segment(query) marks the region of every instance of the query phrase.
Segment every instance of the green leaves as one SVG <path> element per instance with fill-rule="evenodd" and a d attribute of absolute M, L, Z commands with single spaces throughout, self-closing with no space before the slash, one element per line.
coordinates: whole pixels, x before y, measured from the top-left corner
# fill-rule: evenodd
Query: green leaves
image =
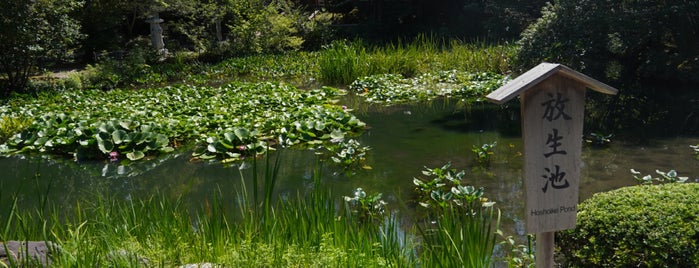
<path fill-rule="evenodd" d="M 508 81 L 509 78 L 500 75 L 489 73 L 472 73 L 454 70 L 443 71 L 427 73 L 411 78 L 403 78 L 403 76 L 395 74 L 386 74 L 369 76 L 358 79 L 351 84 L 348 89 L 359 95 L 365 97 L 368 102 L 378 103 L 387 105 L 410 102 L 430 100 L 442 96 L 458 97 L 470 102 L 485 100 L 485 95 L 493 91 Z"/>
<path fill-rule="evenodd" d="M 30 100 L 19 100 L 7 106 L 0 106 L 0 118 L 23 118 L 28 124 L 22 127 L 22 131 L 9 137 L 0 151 L 4 154 L 34 151 L 52 154 L 73 156 L 79 159 L 115 159 L 109 155 L 114 152 L 131 160 L 137 160 L 173 151 L 179 144 L 195 143 L 194 156 L 203 159 L 220 159 L 233 160 L 261 153 L 273 145 L 291 146 L 306 143 L 315 143 L 357 134 L 363 130 L 365 124 L 333 102 L 343 92 L 332 88 L 302 91 L 286 84 L 264 83 L 235 83 L 216 88 L 210 87 L 182 86 L 132 91 L 70 91 L 54 96 L 45 96 Z"/>
<path fill-rule="evenodd" d="M 556 237 L 562 254 L 566 256 L 565 267 L 598 267 L 602 266 L 619 267 L 643 266 L 648 267 L 696 267 L 699 263 L 699 246 L 697 242 L 699 210 L 696 201 L 699 197 L 699 183 L 667 183 L 656 185 L 643 185 L 624 187 L 611 191 L 596 194 L 578 205 L 576 229 L 557 232 Z"/>
<path fill-rule="evenodd" d="M 462 185 L 465 174 L 463 170 L 458 172 L 452 168 L 450 163 L 448 163 L 438 168 L 425 168 L 421 173 L 429 178 L 413 178 L 413 183 L 416 187 L 415 190 L 418 195 L 418 201 L 420 205 L 427 208 L 434 207 L 446 208 L 452 206 L 452 203 L 458 206 L 472 211 L 485 206 L 490 207 L 495 203 L 487 202 L 487 198 L 483 198 L 484 190 L 482 187 L 477 188 L 469 185 Z"/>
<path fill-rule="evenodd" d="M 650 175 L 648 175 L 641 177 L 641 172 L 637 171 L 634 169 L 630 169 L 630 171 L 639 184 L 648 185 L 653 184 L 654 181 L 660 183 L 683 183 L 687 181 L 689 177 L 684 177 L 678 176 L 678 174 L 675 170 L 671 170 L 667 172 L 659 171 L 661 170 L 656 170 L 656 173 L 662 176 L 658 178 L 654 178 Z"/>

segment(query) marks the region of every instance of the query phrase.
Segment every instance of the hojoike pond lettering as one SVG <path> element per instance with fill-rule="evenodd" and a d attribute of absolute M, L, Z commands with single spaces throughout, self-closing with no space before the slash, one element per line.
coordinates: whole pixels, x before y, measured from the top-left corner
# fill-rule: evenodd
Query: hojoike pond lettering
<path fill-rule="evenodd" d="M 538 210 L 530 210 L 530 216 L 540 216 L 553 214 L 566 213 L 576 213 L 577 211 L 577 205 L 573 205 L 575 206 L 561 206 L 557 208 L 550 208 Z"/>

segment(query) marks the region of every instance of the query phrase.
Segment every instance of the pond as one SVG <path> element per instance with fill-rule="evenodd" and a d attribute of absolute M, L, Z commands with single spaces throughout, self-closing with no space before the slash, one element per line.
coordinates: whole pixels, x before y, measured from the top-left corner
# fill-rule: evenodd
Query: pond
<path fill-rule="evenodd" d="M 354 113 L 370 127 L 357 139 L 365 146 L 372 147 L 366 162 L 372 169 L 348 173 L 328 164 L 324 165 L 322 178 L 338 198 L 360 187 L 370 192 L 382 192 L 384 198 L 393 208 L 411 207 L 413 178 L 420 176 L 424 167 L 440 167 L 449 162 L 453 168 L 467 171 L 465 178 L 469 184 L 485 187 L 485 196 L 496 202 L 503 215 L 503 231 L 508 234 L 524 236 L 524 213 L 522 175 L 522 143 L 519 134 L 519 114 L 488 104 L 476 104 L 465 111 L 457 108 L 455 101 L 445 99 L 426 103 L 385 107 L 370 106 Z M 191 161 L 191 152 L 184 150 L 161 158 L 124 166 L 104 161 L 78 163 L 68 160 L 34 156 L 18 156 L 0 159 L 0 170 L 4 171 L 0 179 L 0 211 L 7 211 L 12 196 L 18 195 L 21 207 L 38 206 L 45 197 L 58 206 L 71 207 L 87 196 L 112 195 L 125 200 L 143 198 L 156 193 L 174 198 L 181 198 L 194 207 L 201 207 L 215 191 L 220 191 L 232 203 L 243 182 L 251 186 L 252 170 L 250 162 L 228 165 L 217 163 Z M 689 145 L 699 143 L 699 137 L 679 137 L 651 140 L 641 145 L 615 138 L 607 147 L 583 146 L 582 163 L 581 199 L 585 199 L 596 193 L 636 184 L 629 170 L 633 168 L 645 174 L 655 174 L 655 170 L 667 171 L 675 168 L 681 176 L 690 176 L 691 180 L 699 180 L 699 161 L 694 160 Z M 312 187 L 312 173 L 318 157 L 313 151 L 283 149 L 276 152 L 280 158 L 280 175 L 276 191 L 283 198 Z M 490 165 L 484 168 L 476 163 L 472 147 L 497 142 Z M 264 160 L 258 160 L 258 165 L 264 170 Z"/>

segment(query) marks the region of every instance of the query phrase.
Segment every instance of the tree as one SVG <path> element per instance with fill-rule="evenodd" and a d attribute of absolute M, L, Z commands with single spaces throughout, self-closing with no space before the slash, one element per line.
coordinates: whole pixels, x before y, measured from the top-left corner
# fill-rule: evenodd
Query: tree
<path fill-rule="evenodd" d="M 605 77 L 610 81 L 627 82 L 632 81 L 655 82 L 666 81 L 699 83 L 699 1 L 681 0 L 604 0 L 596 1 L 558 0 L 543 9 L 541 18 L 524 32 L 520 41 L 519 61 L 524 70 L 542 61 L 551 61 L 563 63 L 597 77 Z"/>
<path fill-rule="evenodd" d="M 2 0 L 0 4 L 0 73 L 4 76 L 0 77 L 0 98 L 7 98 L 11 92 L 22 92 L 25 88 L 29 77 L 36 69 L 38 64 L 52 62 L 64 58 L 71 50 L 75 44 L 81 37 L 79 23 L 69 16 L 72 11 L 81 6 L 83 2 L 72 0 Z"/>

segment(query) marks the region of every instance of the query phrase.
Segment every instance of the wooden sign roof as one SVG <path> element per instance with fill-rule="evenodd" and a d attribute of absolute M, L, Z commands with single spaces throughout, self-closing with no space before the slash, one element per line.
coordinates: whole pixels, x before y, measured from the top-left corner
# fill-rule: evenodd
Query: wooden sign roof
<path fill-rule="evenodd" d="M 588 76 L 571 69 L 565 65 L 550 63 L 541 63 L 503 86 L 492 92 L 486 96 L 488 100 L 497 104 L 502 104 L 508 101 L 550 77 L 554 75 L 561 75 L 574 80 L 582 84 L 586 87 L 599 92 L 613 95 L 617 94 L 618 90 Z"/>

